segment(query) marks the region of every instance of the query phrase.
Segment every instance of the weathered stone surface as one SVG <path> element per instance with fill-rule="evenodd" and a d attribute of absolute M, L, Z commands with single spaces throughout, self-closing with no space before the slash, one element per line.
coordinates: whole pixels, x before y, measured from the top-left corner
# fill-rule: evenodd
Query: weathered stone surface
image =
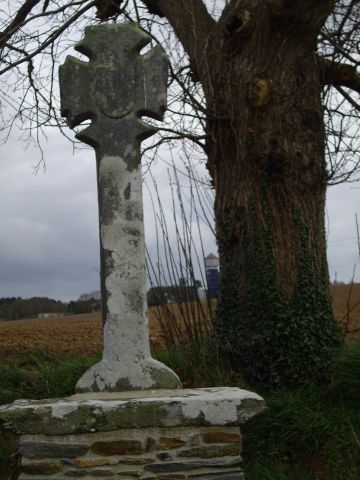
<path fill-rule="evenodd" d="M 230 475 L 225 474 L 218 476 L 212 477 L 212 480 L 245 480 L 245 476 L 243 472 L 238 472 L 240 473 L 232 474 L 228 474 Z M 208 480 L 207 476 L 206 478 L 205 476 L 204 479 Z"/>
<path fill-rule="evenodd" d="M 19 446 L 19 453 L 24 456 L 28 458 L 62 458 L 60 457 L 74 458 L 78 456 L 83 455 L 87 452 L 89 448 L 87 445 L 71 444 L 52 443 L 40 442 L 21 442 Z"/>
<path fill-rule="evenodd" d="M 199 427 L 194 425 L 177 427 L 158 427 L 123 429 L 106 432 L 97 432 L 75 435 L 54 436 L 38 435 L 26 435 L 22 437 L 21 443 L 41 443 L 89 446 L 89 450 L 84 456 L 73 458 L 46 459 L 38 460 L 22 459 L 22 464 L 26 465 L 43 462 L 56 462 L 62 471 L 54 473 L 42 473 L 26 474 L 22 480 L 34 480 L 39 477 L 57 480 L 77 479 L 82 480 L 113 478 L 128 480 L 143 480 L 147 478 L 153 480 L 211 480 L 215 478 L 240 478 L 242 460 L 239 453 L 241 443 L 232 442 L 228 443 L 204 443 L 202 438 L 207 438 L 205 434 L 228 434 L 227 440 L 235 440 L 231 435 L 238 435 L 239 427 Z M 151 455 L 143 452 L 150 437 L 153 450 Z M 123 454 L 130 450 L 134 451 L 132 455 Z M 165 451 L 161 446 L 173 446 Z M 199 445 L 192 445 L 195 437 Z M 209 440 L 216 439 L 210 435 Z M 187 455 L 189 451 L 193 451 L 191 455 Z M 58 417 L 61 410 L 57 410 Z M 236 452 L 231 449 L 236 448 Z"/>
<path fill-rule="evenodd" d="M 148 464 L 154 462 L 154 458 L 152 457 L 122 457 L 119 461 L 119 463 L 123 463 L 129 465 L 143 465 Z"/>
<path fill-rule="evenodd" d="M 199 445 L 200 441 L 200 435 L 198 434 L 196 434 L 191 437 L 191 442 L 190 442 L 192 446 L 196 446 Z"/>
<path fill-rule="evenodd" d="M 199 462 L 186 463 L 180 462 L 174 462 L 170 463 L 161 463 L 149 465 L 144 468 L 145 470 L 156 473 L 184 471 L 190 470 L 201 467 L 208 465 L 203 465 Z"/>
<path fill-rule="evenodd" d="M 131 440 L 117 440 L 119 441 L 103 442 L 98 442 L 94 443 L 91 447 L 91 451 L 96 454 L 105 455 L 117 455 L 140 454 L 144 452 L 141 441 Z"/>
<path fill-rule="evenodd" d="M 23 464 L 21 466 L 21 472 L 28 474 L 40 474 L 42 475 L 58 473 L 62 470 L 59 462 L 48 460 L 34 462 Z"/>
<path fill-rule="evenodd" d="M 238 459 L 230 461 L 222 460 L 216 458 L 207 460 L 202 460 L 182 462 L 157 463 L 150 465 L 145 466 L 144 470 L 155 473 L 163 473 L 174 472 L 189 471 L 194 470 L 200 468 L 228 468 L 236 466 L 241 464 L 240 456 Z"/>
<path fill-rule="evenodd" d="M 245 480 L 245 477 L 243 471 L 238 469 L 237 471 L 232 471 L 212 473 L 207 472 L 202 474 L 196 473 L 188 475 L 189 480 L 190 479 L 197 480 Z"/>
<path fill-rule="evenodd" d="M 202 438 L 204 443 L 235 443 L 233 442 L 239 443 L 241 440 L 241 436 L 240 434 L 228 433 L 220 431 L 211 431 L 203 434 Z"/>
<path fill-rule="evenodd" d="M 240 455 L 241 451 L 241 446 L 238 444 L 229 444 L 225 445 L 212 445 L 199 447 L 195 447 L 185 450 L 180 451 L 178 454 L 179 457 L 194 457 L 207 458 L 222 457 L 230 455 Z"/>
<path fill-rule="evenodd" d="M 130 471 L 125 470 L 124 471 L 118 472 L 117 478 L 119 479 L 129 477 L 132 479 L 142 477 L 142 473 L 144 472 L 129 470 Z"/>
<path fill-rule="evenodd" d="M 116 474 L 110 470 L 96 470 L 93 469 L 89 470 L 68 470 L 65 474 L 66 476 L 70 477 L 74 477 L 101 478 L 105 478 L 112 477 Z"/>
<path fill-rule="evenodd" d="M 94 477 L 111 477 L 115 475 L 113 471 L 109 470 L 101 469 L 95 470 L 97 469 L 92 469 L 91 472 L 91 476 Z"/>
<path fill-rule="evenodd" d="M 90 470 L 69 470 L 65 472 L 66 477 L 67 476 L 80 477 L 84 477 L 91 474 Z"/>
<path fill-rule="evenodd" d="M 161 452 L 156 455 L 159 460 L 163 461 L 167 460 L 167 461 L 172 459 L 172 458 L 169 453 L 165 452 Z"/>
<path fill-rule="evenodd" d="M 104 458 L 98 457 L 94 458 L 85 457 L 81 458 L 76 458 L 73 464 L 75 467 L 80 468 L 86 468 L 95 466 L 114 465 L 118 464 L 120 460 L 109 458 Z"/>
<path fill-rule="evenodd" d="M 50 480 L 50 478 L 52 478 L 58 480 L 69 480 L 69 479 L 62 476 L 57 475 L 54 477 L 49 477 L 49 478 L 43 475 L 38 476 L 24 473 L 22 474 L 20 474 L 17 480 Z"/>
<path fill-rule="evenodd" d="M 159 440 L 159 448 L 163 450 L 171 449 L 176 448 L 183 446 L 186 442 L 180 439 L 181 438 L 171 437 L 160 437 Z"/>
<path fill-rule="evenodd" d="M 3 428 L 19 433 L 61 435 L 77 433 L 104 432 L 125 428 L 195 426 L 237 426 L 262 411 L 266 408 L 264 400 L 255 393 L 231 387 L 219 388 L 172 390 L 161 390 L 130 392 L 104 393 L 92 394 L 93 398 L 86 394 L 78 395 L 62 400 L 16 401 L 10 405 L 0 406 L 0 419 L 3 423 Z"/>
<path fill-rule="evenodd" d="M 66 476 L 81 477 L 88 477 L 92 478 L 94 477 L 99 478 L 103 477 L 106 478 L 115 476 L 115 472 L 109 469 L 92 469 L 90 470 L 68 470 L 65 474 Z"/>
<path fill-rule="evenodd" d="M 86 119 L 92 120 L 89 127 L 77 134 L 77 138 L 95 148 L 97 156 L 98 190 L 100 219 L 101 281 L 104 330 L 104 344 L 103 359 L 87 371 L 78 382 L 76 388 L 78 392 L 97 391 L 122 391 L 161 388 L 181 388 L 181 383 L 176 374 L 165 365 L 151 358 L 147 311 L 143 213 L 140 156 L 140 142 L 157 131 L 139 120 L 144 114 L 158 119 L 162 118 L 166 103 L 167 59 L 161 48 L 157 47 L 144 55 L 140 55 L 139 50 L 152 39 L 132 23 L 93 26 L 85 28 L 85 37 L 75 48 L 90 58 L 88 64 L 70 56 L 60 68 L 61 111 L 72 129 Z"/>
<path fill-rule="evenodd" d="M 156 130 L 140 121 L 141 113 L 161 120 L 166 107 L 166 90 L 168 63 L 167 57 L 161 47 L 156 47 L 143 56 L 138 53 L 152 39 L 133 23 L 118 23 L 113 25 L 105 24 L 85 28 L 85 36 L 74 48 L 90 58 L 90 62 L 86 63 L 69 56 L 59 70 L 61 102 L 61 113 L 67 120 L 69 126 L 73 128 L 87 118 L 93 120 L 89 127 L 77 134 L 77 138 L 93 147 L 103 155 L 118 156 L 128 147 L 132 150 L 136 150 L 140 140 L 154 134 Z M 129 159 L 129 169 L 134 168 L 141 159 L 134 155 Z M 134 139 L 138 139 L 138 144 L 134 143 Z"/>
<path fill-rule="evenodd" d="M 155 441 L 154 438 L 150 437 L 148 437 L 146 441 L 145 450 L 145 452 L 150 452 L 154 450 L 156 441 L 155 443 Z"/>
<path fill-rule="evenodd" d="M 159 476 L 159 480 L 181 480 L 186 479 L 186 476 L 182 474 L 160 474 Z"/>

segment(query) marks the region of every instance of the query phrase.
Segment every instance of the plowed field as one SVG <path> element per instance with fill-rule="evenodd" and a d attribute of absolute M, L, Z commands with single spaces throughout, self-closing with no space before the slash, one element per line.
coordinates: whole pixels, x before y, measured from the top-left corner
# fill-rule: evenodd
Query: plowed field
<path fill-rule="evenodd" d="M 94 355 L 102 350 L 102 325 L 100 313 L 92 313 L 55 318 L 43 319 L 30 319 L 7 322 L 0 322 L 0 359 L 19 353 L 33 351 L 44 350 L 52 354 L 58 354 L 72 357 L 86 355 Z M 352 292 L 348 285 L 336 286 L 333 290 L 334 299 L 333 304 L 335 316 L 342 327 L 346 329 L 348 338 L 360 338 L 360 284 L 353 285 Z M 159 321 L 159 311 L 154 308 L 150 308 L 149 315 L 151 342 L 154 348 L 164 346 L 164 334 Z M 172 305 L 168 306 L 171 313 L 172 321 L 177 322 L 181 329 L 186 329 L 180 310 L 187 312 L 187 316 L 197 316 L 195 306 L 182 304 L 182 306 Z M 206 320 L 201 320 L 203 325 Z"/>

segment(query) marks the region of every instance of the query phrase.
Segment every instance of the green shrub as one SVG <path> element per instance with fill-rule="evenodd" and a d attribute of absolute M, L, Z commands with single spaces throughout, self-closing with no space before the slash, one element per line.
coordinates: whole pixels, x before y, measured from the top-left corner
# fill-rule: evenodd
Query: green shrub
<path fill-rule="evenodd" d="M 8 432 L 0 432 L 0 480 L 12 480 L 17 478 L 17 467 L 18 459 L 16 453 L 17 444 L 17 440 L 16 436 Z"/>
<path fill-rule="evenodd" d="M 319 387 L 315 385 L 307 385 L 299 389 L 272 394 L 262 392 L 269 409 L 246 424 L 243 429 L 245 436 L 244 444 L 245 448 L 244 454 L 248 471 L 247 480 L 260 480 L 259 472 L 264 471 L 270 472 L 263 478 L 292 480 L 295 478 L 317 480 L 357 480 L 360 476 L 359 456 L 360 452 L 359 434 L 360 430 L 360 387 L 359 376 L 360 354 L 360 341 L 347 343 L 339 358 L 334 371 L 332 383 L 327 387 Z"/>
<path fill-rule="evenodd" d="M 75 385 L 77 381 L 86 369 L 95 362 L 94 358 L 67 359 L 57 358 L 49 355 L 43 352 L 39 353 L 15 357 L 10 361 L 0 363 L 0 404 L 7 404 L 18 398 L 33 399 L 63 397 L 73 394 Z"/>
<path fill-rule="evenodd" d="M 360 340 L 349 340 L 344 345 L 334 369 L 334 374 L 332 388 L 335 392 L 343 398 L 356 403 L 357 401 L 360 406 Z"/>

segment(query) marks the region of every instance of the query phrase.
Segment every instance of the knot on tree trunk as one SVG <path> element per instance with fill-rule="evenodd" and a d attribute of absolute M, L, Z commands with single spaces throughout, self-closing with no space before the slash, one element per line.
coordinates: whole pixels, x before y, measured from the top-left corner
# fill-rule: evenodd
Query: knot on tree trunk
<path fill-rule="evenodd" d="M 253 107 L 258 108 L 264 105 L 269 101 L 270 93 L 270 82 L 268 79 L 258 77 L 250 84 L 248 98 L 249 102 Z"/>
<path fill-rule="evenodd" d="M 243 37 L 250 36 L 255 29 L 256 25 L 254 18 L 250 11 L 244 9 L 244 11 L 231 14 L 228 18 L 225 23 L 225 28 L 228 34 L 233 35 L 235 34 Z"/>

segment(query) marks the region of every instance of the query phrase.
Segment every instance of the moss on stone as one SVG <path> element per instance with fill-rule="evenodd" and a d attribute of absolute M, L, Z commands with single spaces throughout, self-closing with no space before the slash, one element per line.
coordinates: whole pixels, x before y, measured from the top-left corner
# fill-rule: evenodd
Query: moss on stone
<path fill-rule="evenodd" d="M 117 440 L 115 441 L 107 441 L 95 442 L 91 447 L 91 451 L 96 454 L 101 455 L 126 455 L 139 454 L 143 453 L 143 449 L 141 441 L 136 440 Z"/>
<path fill-rule="evenodd" d="M 116 409 L 97 414 L 96 419 L 96 431 L 108 431 L 120 428 L 131 428 L 135 427 L 138 428 L 156 425 L 162 425 L 167 416 L 167 410 L 159 405 L 150 403 L 147 405 L 142 404 L 141 406 L 135 402 L 121 409 Z"/>
<path fill-rule="evenodd" d="M 189 449 L 180 451 L 178 454 L 179 457 L 187 457 L 212 458 L 228 456 L 235 456 L 240 455 L 241 451 L 241 443 L 222 445 L 211 445 L 196 447 Z"/>

